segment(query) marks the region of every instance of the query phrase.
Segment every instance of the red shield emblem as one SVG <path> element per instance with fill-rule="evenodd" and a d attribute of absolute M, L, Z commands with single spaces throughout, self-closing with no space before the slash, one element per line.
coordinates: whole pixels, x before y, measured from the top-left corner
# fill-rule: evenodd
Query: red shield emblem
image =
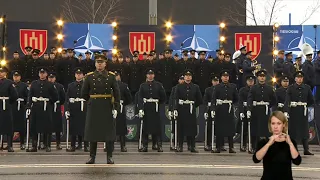
<path fill-rule="evenodd" d="M 241 45 L 246 46 L 247 50 L 248 51 L 252 51 L 252 58 L 255 59 L 256 59 L 259 54 L 260 54 L 261 50 L 262 37 L 261 33 L 235 33 L 235 49 L 236 51 L 239 50 Z"/>
<path fill-rule="evenodd" d="M 155 32 L 129 32 L 129 48 L 131 53 L 133 54 L 134 51 L 139 51 L 139 59 L 142 59 L 142 54 L 145 53 L 149 54 L 150 52 L 151 51 L 155 49 Z"/>
<path fill-rule="evenodd" d="M 39 49 L 40 51 L 39 57 L 40 56 L 42 56 L 45 52 L 47 49 L 47 44 L 48 40 L 47 35 L 47 30 L 43 30 L 27 29 L 20 29 L 20 47 L 23 53 L 26 54 L 26 52 L 25 47 L 30 46 L 34 49 Z"/>

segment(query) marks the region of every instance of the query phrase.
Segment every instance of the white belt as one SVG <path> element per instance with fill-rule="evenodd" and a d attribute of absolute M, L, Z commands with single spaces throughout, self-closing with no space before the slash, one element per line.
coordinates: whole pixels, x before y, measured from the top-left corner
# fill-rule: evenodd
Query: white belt
<path fill-rule="evenodd" d="M 159 100 L 158 99 L 148 98 L 150 99 L 144 98 L 143 99 L 144 103 L 148 103 L 146 102 L 151 103 L 155 103 L 156 105 L 156 112 L 158 112 L 158 106 Z"/>
<path fill-rule="evenodd" d="M 243 106 L 247 106 L 247 102 L 243 102 Z"/>
<path fill-rule="evenodd" d="M 284 106 L 284 104 L 282 103 L 278 103 L 278 107 L 281 108 L 285 107 Z"/>
<path fill-rule="evenodd" d="M 34 102 L 38 102 L 39 101 L 44 103 L 44 111 L 46 111 L 47 103 L 48 101 L 49 103 L 49 98 L 45 98 L 41 97 L 37 98 L 39 97 L 32 97 L 32 101 Z"/>
<path fill-rule="evenodd" d="M 60 102 L 61 101 L 56 101 L 54 104 L 54 112 L 56 112 L 58 102 L 59 104 Z"/>
<path fill-rule="evenodd" d="M 211 102 L 208 102 L 207 106 L 210 107 L 211 106 Z"/>
<path fill-rule="evenodd" d="M 84 107 L 84 103 L 86 100 L 82 98 L 69 98 L 69 102 L 71 103 L 80 102 L 81 104 L 81 111 L 83 111 Z"/>
<path fill-rule="evenodd" d="M 180 105 L 189 104 L 190 106 L 190 114 L 192 114 L 193 108 L 193 104 L 196 102 L 188 100 L 183 100 L 179 99 L 179 103 Z"/>
<path fill-rule="evenodd" d="M 17 110 L 20 111 L 21 103 L 22 102 L 24 102 L 24 99 L 22 98 L 18 98 L 17 101 L 18 105 L 17 106 Z"/>
<path fill-rule="evenodd" d="M 0 97 L 0 100 L 2 100 L 3 106 L 3 110 L 6 110 L 6 100 L 9 100 L 9 97 Z"/>
<path fill-rule="evenodd" d="M 120 113 L 122 113 L 123 109 L 123 102 L 125 101 L 121 100 L 120 101 Z"/>
<path fill-rule="evenodd" d="M 232 101 L 230 100 L 226 100 L 216 99 L 216 105 L 229 104 L 229 114 L 231 111 L 232 105 Z"/>
<path fill-rule="evenodd" d="M 291 102 L 290 105 L 290 107 L 304 106 L 304 116 L 308 115 L 307 114 L 307 103 L 299 102 Z"/>
<path fill-rule="evenodd" d="M 253 106 L 265 106 L 266 110 L 266 115 L 268 115 L 268 111 L 269 107 L 267 106 L 269 106 L 269 102 L 259 101 L 261 102 L 253 101 Z"/>

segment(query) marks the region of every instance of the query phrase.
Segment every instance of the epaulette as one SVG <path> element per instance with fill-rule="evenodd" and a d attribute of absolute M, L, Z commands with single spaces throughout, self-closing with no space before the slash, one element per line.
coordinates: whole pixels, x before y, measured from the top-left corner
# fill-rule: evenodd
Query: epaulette
<path fill-rule="evenodd" d="M 110 74 L 114 75 L 116 74 L 110 71 L 107 72 Z"/>
<path fill-rule="evenodd" d="M 95 72 L 90 72 L 85 75 L 87 76 L 93 74 Z"/>

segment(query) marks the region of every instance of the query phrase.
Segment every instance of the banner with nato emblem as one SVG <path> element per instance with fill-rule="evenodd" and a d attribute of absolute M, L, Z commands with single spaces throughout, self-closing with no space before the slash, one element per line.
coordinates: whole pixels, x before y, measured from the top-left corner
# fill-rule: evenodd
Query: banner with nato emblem
<path fill-rule="evenodd" d="M 39 23 L 19 22 L 7 22 L 7 50 L 8 48 L 7 59 L 11 59 L 14 51 L 23 52 L 21 53 L 26 54 L 25 47 L 30 46 L 35 49 L 41 50 L 39 56 L 42 56 L 45 52 L 50 50 L 51 46 L 55 46 L 57 42 L 56 41 L 56 31 L 54 25 L 51 23 Z"/>
<path fill-rule="evenodd" d="M 141 59 L 142 58 L 142 54 L 145 53 L 149 54 L 151 50 L 156 50 L 157 54 L 161 52 L 165 49 L 165 41 L 164 28 L 160 26 L 131 25 L 119 25 L 117 30 L 118 36 L 118 47 L 117 47 L 119 51 L 122 51 L 125 56 L 127 55 L 131 56 L 133 51 L 139 51 L 140 55 L 139 58 Z"/>
<path fill-rule="evenodd" d="M 283 50 L 286 52 L 292 52 L 293 54 L 293 58 L 294 58 L 299 55 L 302 55 L 302 62 L 304 62 L 305 58 L 302 54 L 302 49 L 301 49 L 303 44 L 306 43 L 310 44 L 316 52 L 318 49 L 320 43 L 315 41 L 317 40 L 315 38 L 316 32 L 318 37 L 320 36 L 320 31 L 316 31 L 318 30 L 314 26 L 308 25 L 304 26 L 298 25 L 293 25 L 291 26 L 288 25 L 284 26 L 280 26 L 277 32 L 279 36 L 280 40 L 277 44 L 277 49 Z"/>
<path fill-rule="evenodd" d="M 196 50 L 197 52 L 202 51 L 206 51 L 208 56 L 210 55 L 214 57 L 215 55 L 215 50 L 219 48 L 219 26 L 217 25 L 176 25 L 172 27 L 171 32 L 173 39 L 170 45 L 170 47 L 173 51 L 173 55 L 177 53 L 180 57 L 183 50 Z M 198 56 L 196 52 L 196 57 L 199 57 Z"/>
<path fill-rule="evenodd" d="M 64 38 L 63 47 L 66 48 L 72 48 L 76 51 L 76 55 L 83 54 L 87 51 L 91 52 L 105 50 L 112 50 L 113 46 L 113 42 L 112 38 L 113 34 L 113 27 L 109 24 L 77 24 L 69 23 L 64 25 L 63 30 Z"/>
<path fill-rule="evenodd" d="M 272 54 L 273 50 L 273 26 L 229 26 L 221 33 L 226 35 L 226 44 L 223 45 L 226 51 L 232 54 L 236 51 L 239 50 L 241 45 L 247 46 L 247 51 L 252 51 L 252 57 L 259 62 L 258 63 L 262 65 L 262 68 L 267 70 L 270 75 L 274 74 L 273 73 L 273 58 Z"/>

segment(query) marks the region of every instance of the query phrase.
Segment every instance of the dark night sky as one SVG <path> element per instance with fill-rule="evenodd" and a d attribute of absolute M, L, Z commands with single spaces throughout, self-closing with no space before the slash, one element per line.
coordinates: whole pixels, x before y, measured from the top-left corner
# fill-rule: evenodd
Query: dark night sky
<path fill-rule="evenodd" d="M 190 0 L 158 0 L 158 24 L 161 24 L 163 20 L 167 20 L 172 16 L 172 20 L 178 24 L 217 24 L 224 19 L 225 12 L 222 7 L 227 7 L 235 0 L 196 0 L 198 1 Z M 54 17 L 60 17 L 60 6 L 67 0 L 27 0 L 29 1 L 21 0 L 0 0 L 0 12 L 6 14 L 9 21 L 45 22 L 55 21 Z M 127 20 L 122 20 L 121 24 L 127 24 L 146 25 L 149 23 L 148 19 L 149 3 L 148 5 L 149 0 L 121 0 L 121 11 L 119 11 L 117 15 L 131 18 Z M 241 12 L 245 13 L 244 8 Z"/>

